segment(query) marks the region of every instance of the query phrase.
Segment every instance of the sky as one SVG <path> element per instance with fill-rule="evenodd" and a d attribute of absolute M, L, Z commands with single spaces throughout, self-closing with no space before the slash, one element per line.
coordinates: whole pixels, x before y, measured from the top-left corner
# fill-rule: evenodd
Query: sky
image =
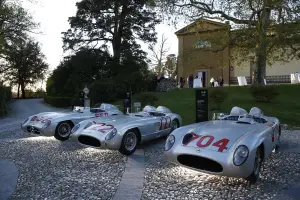
<path fill-rule="evenodd" d="M 69 27 L 68 18 L 76 15 L 76 8 L 75 4 L 78 0 L 34 0 L 37 2 L 31 3 L 27 0 L 22 1 L 22 6 L 30 12 L 36 22 L 40 23 L 40 28 L 38 31 L 42 32 L 42 34 L 35 34 L 34 37 L 41 43 L 42 51 L 45 55 L 51 71 L 57 67 L 59 63 L 62 59 L 64 55 L 62 47 L 62 36 L 61 32 L 66 31 Z M 185 25 L 182 23 L 176 27 L 172 26 L 168 26 L 167 24 L 163 24 L 157 25 L 156 30 L 158 34 L 158 40 L 161 38 L 162 34 L 168 39 L 167 44 L 170 50 L 169 51 L 170 54 L 177 54 L 178 50 L 178 41 L 176 36 L 174 32 Z M 142 44 L 142 48 L 144 51 L 148 51 L 147 45 Z"/>

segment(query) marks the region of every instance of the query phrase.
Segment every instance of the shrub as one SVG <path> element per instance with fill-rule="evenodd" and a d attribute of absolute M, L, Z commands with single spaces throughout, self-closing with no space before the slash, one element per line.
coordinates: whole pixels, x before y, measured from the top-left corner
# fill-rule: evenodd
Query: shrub
<path fill-rule="evenodd" d="M 45 96 L 44 99 L 45 102 L 53 106 L 58 107 L 66 107 L 71 106 L 71 99 L 72 101 L 73 97 L 57 97 Z"/>
<path fill-rule="evenodd" d="M 163 79 L 157 84 L 156 91 L 159 92 L 167 92 L 172 91 L 178 89 L 177 86 L 176 80 L 168 79 Z"/>
<path fill-rule="evenodd" d="M 260 102 L 270 102 L 276 99 L 276 98 L 279 94 L 278 89 L 276 86 L 270 85 L 254 85 L 250 87 L 251 94 L 255 101 Z"/>
<path fill-rule="evenodd" d="M 134 102 L 141 102 L 142 106 L 143 107 L 147 105 L 154 105 L 159 99 L 157 95 L 153 92 L 143 92 L 145 93 L 141 93 L 134 96 Z"/>
<path fill-rule="evenodd" d="M 210 106 L 210 110 L 220 110 L 221 107 L 223 103 L 226 99 L 228 97 L 228 93 L 224 91 L 225 90 L 221 87 L 217 87 L 215 88 L 211 88 L 209 92 L 209 102 L 211 103 Z"/>

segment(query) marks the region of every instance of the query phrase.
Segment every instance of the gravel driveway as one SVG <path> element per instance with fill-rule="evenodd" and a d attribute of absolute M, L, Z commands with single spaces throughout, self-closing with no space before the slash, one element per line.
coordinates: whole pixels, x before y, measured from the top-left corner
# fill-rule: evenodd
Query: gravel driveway
<path fill-rule="evenodd" d="M 58 199 L 111 199 L 115 193 L 121 180 L 124 171 L 127 158 L 116 151 L 97 150 L 88 148 L 84 148 L 71 141 L 61 142 L 53 138 L 34 137 L 21 131 L 20 126 L 20 122 L 30 115 L 41 112 L 58 110 L 67 111 L 63 109 L 56 109 L 45 105 L 41 99 L 33 99 L 31 100 L 19 100 L 12 103 L 11 108 L 11 115 L 7 118 L 0 120 L 0 159 L 9 159 L 13 160 L 19 169 L 20 173 L 16 190 L 10 199 L 49 199 L 53 200 Z"/>

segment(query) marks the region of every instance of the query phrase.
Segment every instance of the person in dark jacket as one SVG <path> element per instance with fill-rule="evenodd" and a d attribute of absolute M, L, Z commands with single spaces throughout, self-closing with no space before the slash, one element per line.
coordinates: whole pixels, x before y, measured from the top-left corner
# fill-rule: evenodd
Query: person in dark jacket
<path fill-rule="evenodd" d="M 193 82 L 194 78 L 192 74 L 191 74 L 188 79 L 189 88 L 193 88 Z"/>
<path fill-rule="evenodd" d="M 224 81 L 222 77 L 220 77 L 219 84 L 222 88 Z"/>
<path fill-rule="evenodd" d="M 184 81 L 183 77 L 180 77 L 180 88 L 183 88 L 184 86 Z"/>

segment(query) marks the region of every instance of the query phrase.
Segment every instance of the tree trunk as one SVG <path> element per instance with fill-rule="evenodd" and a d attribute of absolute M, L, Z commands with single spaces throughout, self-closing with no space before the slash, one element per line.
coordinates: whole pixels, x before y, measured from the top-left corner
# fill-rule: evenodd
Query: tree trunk
<path fill-rule="evenodd" d="M 18 83 L 18 86 L 17 97 L 19 100 L 20 94 L 20 83 Z"/>
<path fill-rule="evenodd" d="M 269 24 L 270 16 L 270 9 L 268 8 L 264 8 L 266 9 L 262 10 L 258 17 L 259 21 L 258 29 L 259 39 L 256 50 L 256 64 L 254 70 L 254 79 L 252 82 L 252 84 L 264 85 L 264 81 L 267 62 L 267 44 L 268 46 L 267 39 L 267 29 Z"/>
<path fill-rule="evenodd" d="M 24 100 L 26 96 L 25 95 L 25 84 L 21 82 L 20 86 L 21 84 L 22 97 Z"/>
<path fill-rule="evenodd" d="M 125 19 L 127 12 L 127 3 L 124 2 L 122 6 L 122 10 L 120 14 L 119 11 L 119 9 L 120 7 L 118 3 L 115 4 L 115 8 L 114 11 L 116 18 L 115 24 L 114 25 L 113 44 L 112 43 L 113 50 L 114 56 L 113 54 L 113 59 L 116 64 L 118 64 L 120 63 L 121 51 L 121 46 L 123 34 Z"/>

